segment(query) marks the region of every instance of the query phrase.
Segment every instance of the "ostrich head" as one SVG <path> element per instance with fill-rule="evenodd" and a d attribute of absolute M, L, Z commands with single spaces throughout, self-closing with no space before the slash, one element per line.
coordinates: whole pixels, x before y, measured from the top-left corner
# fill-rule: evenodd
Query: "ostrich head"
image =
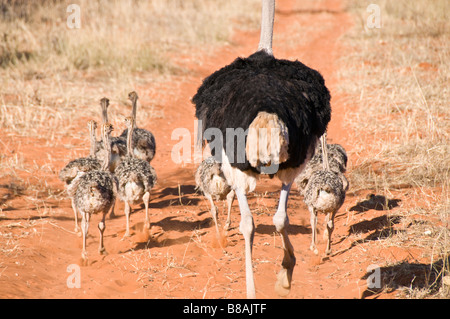
<path fill-rule="evenodd" d="M 113 125 L 110 123 L 105 123 L 104 126 L 105 133 L 108 137 L 108 139 L 110 135 L 114 130 Z"/>
<path fill-rule="evenodd" d="M 89 131 L 92 131 L 96 129 L 97 127 L 97 122 L 93 120 L 89 120 L 87 124 L 88 124 L 88 127 Z"/>
<path fill-rule="evenodd" d="M 138 97 L 137 93 L 134 91 L 133 91 L 128 94 L 128 98 L 134 103 L 137 101 Z"/>
<path fill-rule="evenodd" d="M 102 122 L 104 123 L 108 123 L 108 120 L 107 109 L 109 106 L 109 99 L 105 97 L 104 97 L 100 100 L 100 104 L 102 109 Z"/>
<path fill-rule="evenodd" d="M 133 117 L 131 116 L 127 116 L 129 117 L 124 117 L 124 122 L 126 126 L 129 130 L 133 128 L 134 126 L 135 121 Z"/>
<path fill-rule="evenodd" d="M 137 102 L 138 96 L 136 92 L 134 91 L 133 91 L 128 94 L 129 101 L 130 100 L 132 103 L 132 115 L 135 120 L 136 118 L 137 106 Z"/>

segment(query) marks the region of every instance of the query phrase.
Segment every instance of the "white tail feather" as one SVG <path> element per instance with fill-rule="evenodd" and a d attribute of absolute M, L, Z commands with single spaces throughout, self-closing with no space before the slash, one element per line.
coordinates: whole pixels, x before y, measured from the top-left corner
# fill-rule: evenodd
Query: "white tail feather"
<path fill-rule="evenodd" d="M 289 157 L 288 150 L 289 140 L 287 126 L 280 120 L 276 114 L 272 114 L 265 112 L 260 112 L 250 125 L 247 137 L 246 150 L 247 158 L 251 166 L 255 167 L 275 165 L 278 165 L 286 161 Z"/>

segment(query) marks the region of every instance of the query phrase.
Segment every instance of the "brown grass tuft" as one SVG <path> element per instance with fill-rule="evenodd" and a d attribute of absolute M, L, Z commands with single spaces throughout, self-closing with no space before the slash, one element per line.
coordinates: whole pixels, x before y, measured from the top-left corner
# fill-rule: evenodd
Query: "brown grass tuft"
<path fill-rule="evenodd" d="M 405 293 L 410 297 L 446 297 L 441 278 L 449 273 L 449 223 L 450 203 L 448 194 L 450 162 L 449 153 L 450 114 L 449 103 L 450 92 L 448 88 L 450 69 L 450 28 L 446 15 L 450 8 L 450 2 L 443 0 L 430 2 L 424 0 L 412 1 L 378 1 L 381 11 L 381 28 L 368 28 L 366 22 L 369 14 L 366 9 L 370 1 L 349 1 L 348 8 L 360 21 L 344 39 L 348 53 L 341 61 L 340 77 L 341 81 L 340 90 L 349 97 L 347 103 L 353 111 L 346 114 L 345 123 L 354 133 L 355 144 L 349 153 L 350 163 L 348 174 L 352 191 L 356 194 L 369 189 L 392 199 L 392 193 L 401 194 L 417 207 L 412 207 L 406 201 L 402 205 L 399 225 L 391 225 L 378 237 L 379 243 L 388 247 L 416 247 L 424 250 L 423 258 L 429 259 L 429 264 L 404 262 L 383 267 L 383 289 L 391 290 L 402 286 L 407 288 Z M 422 221 L 417 220 L 418 216 L 424 216 Z"/>

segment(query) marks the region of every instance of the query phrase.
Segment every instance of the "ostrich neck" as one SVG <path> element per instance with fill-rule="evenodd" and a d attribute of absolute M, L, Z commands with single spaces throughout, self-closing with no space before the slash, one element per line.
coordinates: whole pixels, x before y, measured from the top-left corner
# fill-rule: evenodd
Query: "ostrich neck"
<path fill-rule="evenodd" d="M 262 0 L 261 30 L 260 39 L 258 51 L 263 50 L 268 54 L 273 55 L 272 50 L 272 45 L 273 29 L 275 10 L 275 0 Z"/>
<path fill-rule="evenodd" d="M 322 158 L 323 165 L 323 169 L 327 171 L 329 171 L 329 165 L 327 149 L 326 137 L 326 133 L 324 133 L 320 138 L 320 140 L 322 148 L 322 154 L 323 160 Z"/>
<path fill-rule="evenodd" d="M 109 133 L 106 133 L 104 130 L 103 134 L 103 138 L 104 148 L 106 152 L 106 154 L 103 165 L 102 169 L 105 171 L 106 171 L 109 169 L 111 153 L 111 147 Z"/>
<path fill-rule="evenodd" d="M 132 117 L 134 122 L 133 125 L 133 129 L 135 126 L 136 121 L 137 105 L 137 99 L 135 99 L 132 103 Z"/>
<path fill-rule="evenodd" d="M 134 124 L 130 124 L 128 128 L 127 141 L 127 155 L 131 157 L 133 156 L 133 138 Z"/>
<path fill-rule="evenodd" d="M 91 126 L 89 127 L 90 135 L 90 156 L 94 157 L 95 155 L 96 141 L 95 130 L 96 129 Z"/>
<path fill-rule="evenodd" d="M 102 104 L 102 119 L 103 123 L 108 123 L 108 119 L 107 108 L 106 104 Z"/>

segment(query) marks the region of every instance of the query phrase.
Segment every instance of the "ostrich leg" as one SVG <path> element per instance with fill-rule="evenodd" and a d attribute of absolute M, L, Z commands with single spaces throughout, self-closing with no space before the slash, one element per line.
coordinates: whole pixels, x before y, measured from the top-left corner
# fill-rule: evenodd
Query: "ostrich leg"
<path fill-rule="evenodd" d="M 250 211 L 245 193 L 241 189 L 236 189 L 235 191 L 238 199 L 241 216 L 241 219 L 239 228 L 244 237 L 245 243 L 245 254 L 246 276 L 247 298 L 252 299 L 256 298 L 255 293 L 255 288 L 253 272 L 252 263 L 252 249 L 254 234 L 254 228 L 253 218 Z"/>
<path fill-rule="evenodd" d="M 86 243 L 89 226 L 90 214 L 88 213 L 82 212 L 82 217 L 81 226 L 83 241 L 82 254 L 81 254 L 83 261 L 84 264 L 87 264 L 87 256 Z"/>
<path fill-rule="evenodd" d="M 217 235 L 218 239 L 220 238 L 220 234 L 218 226 L 217 215 L 217 208 L 215 205 L 211 195 L 209 194 L 205 194 L 205 196 L 209 201 L 211 206 L 211 210 L 210 211 L 214 221 Z"/>
<path fill-rule="evenodd" d="M 150 229 L 150 223 L 149 212 L 149 208 L 150 192 L 146 192 L 143 196 L 143 200 L 145 207 L 145 221 L 144 226 L 146 229 Z"/>
<path fill-rule="evenodd" d="M 284 253 L 282 264 L 283 269 L 278 274 L 275 289 L 279 295 L 284 296 L 288 294 L 290 290 L 293 270 L 296 262 L 293 247 L 289 239 L 287 231 L 287 227 L 289 224 L 289 220 L 287 214 L 287 202 L 289 193 L 292 183 L 287 185 L 283 184 L 277 211 L 273 218 L 273 222 L 277 230 L 281 235 Z"/>
<path fill-rule="evenodd" d="M 326 229 L 324 233 L 324 239 L 326 235 L 327 240 L 327 244 L 325 253 L 327 254 L 325 255 L 330 255 L 332 251 L 331 248 L 331 239 L 332 233 L 334 229 L 334 220 L 336 212 L 332 212 L 334 213 L 328 213 L 326 217 Z"/>
<path fill-rule="evenodd" d="M 104 239 L 103 241 L 104 236 L 105 224 L 105 219 L 108 212 L 109 211 L 107 211 L 103 213 L 102 220 L 99 222 L 98 227 L 100 234 L 99 253 L 99 254 L 103 255 L 107 255 L 107 253 L 104 246 Z"/>
<path fill-rule="evenodd" d="M 229 194 L 227 196 L 227 211 L 228 209 L 227 215 L 227 219 L 224 227 L 225 231 L 228 231 L 231 224 L 231 213 L 232 205 L 234 201 L 235 195 L 235 191 L 233 190 L 231 190 Z"/>
<path fill-rule="evenodd" d="M 72 208 L 74 212 L 75 220 L 75 230 L 73 230 L 77 233 L 79 233 L 80 229 L 79 231 L 78 220 L 78 214 L 73 198 L 72 198 L 71 202 Z"/>
<path fill-rule="evenodd" d="M 111 219 L 115 218 L 116 216 L 114 210 L 115 212 L 115 201 L 112 206 L 112 208 L 110 212 L 109 217 Z"/>
<path fill-rule="evenodd" d="M 318 254 L 318 250 L 316 246 L 317 228 L 317 214 L 316 210 L 312 207 L 309 208 L 310 214 L 310 220 L 312 231 L 312 238 L 310 248 L 316 255 Z"/>
<path fill-rule="evenodd" d="M 122 239 L 122 240 L 130 236 L 130 219 L 131 209 L 130 205 L 126 200 L 125 203 L 125 207 L 126 225 L 126 231 Z"/>

